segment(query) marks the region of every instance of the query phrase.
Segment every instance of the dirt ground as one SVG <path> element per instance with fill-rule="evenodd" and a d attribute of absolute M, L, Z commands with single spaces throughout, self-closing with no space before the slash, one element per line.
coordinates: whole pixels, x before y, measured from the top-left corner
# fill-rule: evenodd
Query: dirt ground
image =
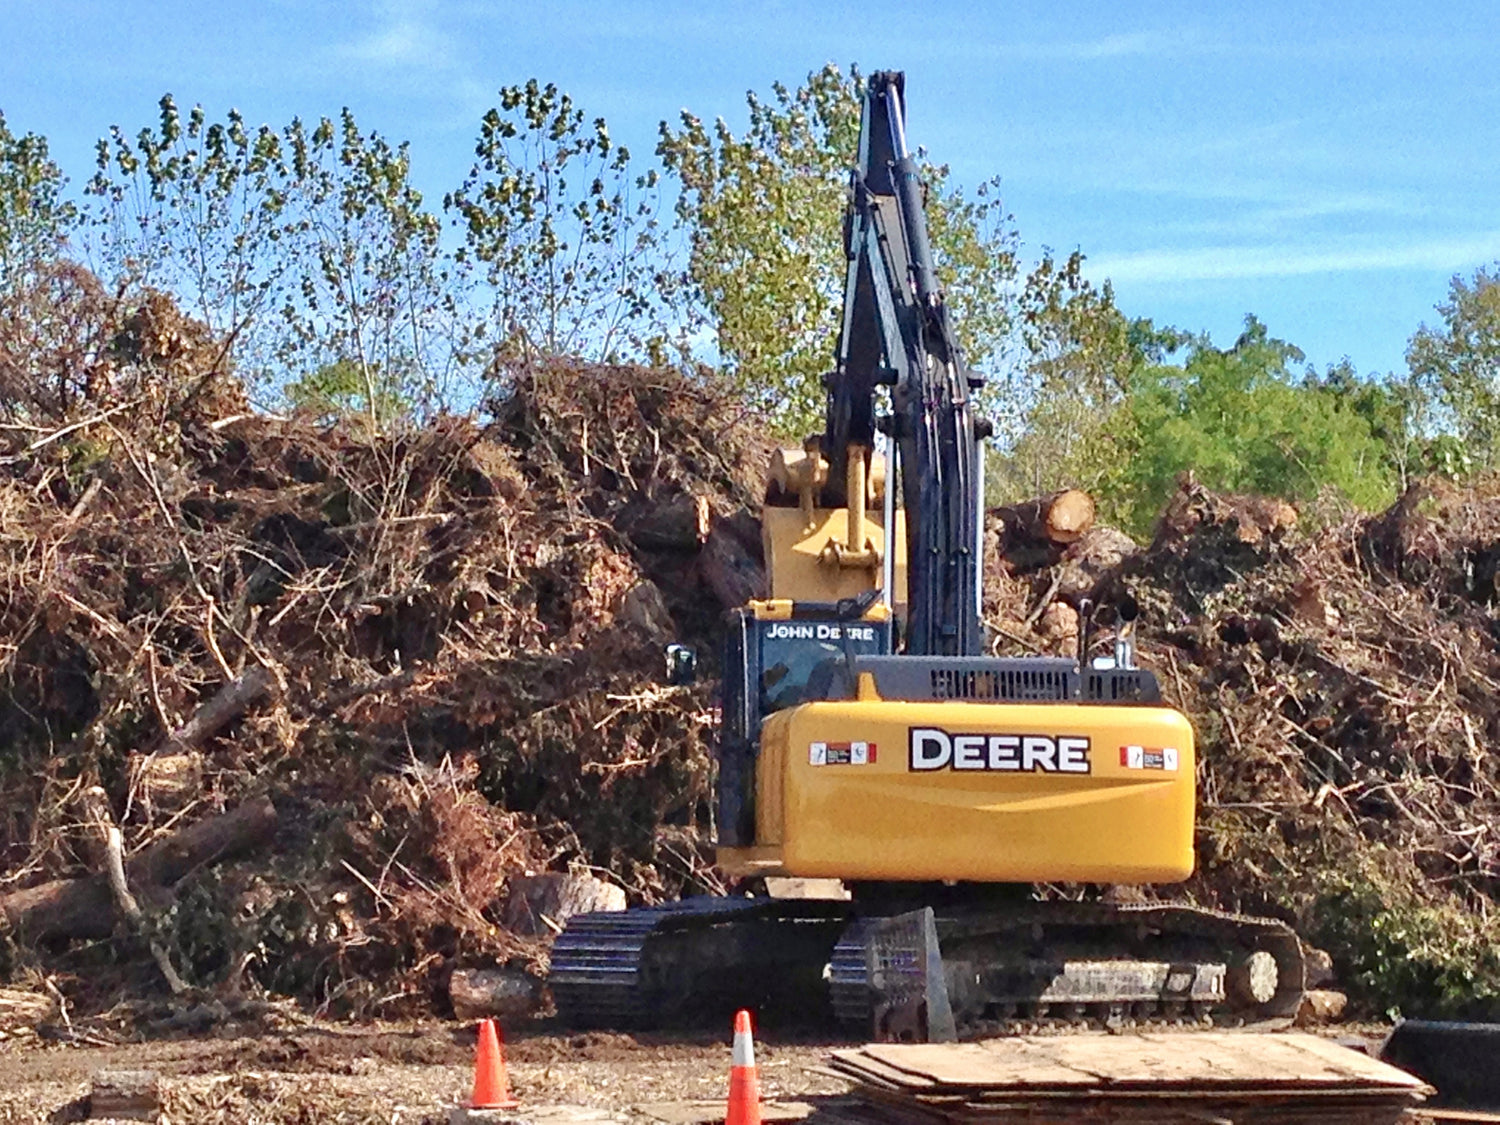
<path fill-rule="evenodd" d="M 439 1125 L 470 1090 L 475 1035 L 472 1025 L 433 1021 L 355 1026 L 327 1023 L 274 1032 L 156 1040 L 109 1046 L 73 1046 L 22 1038 L 0 1041 L 0 1125 L 83 1121 L 91 1076 L 100 1069 L 152 1069 L 162 1076 L 165 1094 L 163 1125 L 321 1123 L 360 1125 Z M 706 1120 L 726 1095 L 730 1057 L 729 1035 L 565 1032 L 545 1021 L 535 1030 L 511 1031 L 505 1050 L 513 1090 L 538 1125 L 584 1125 L 584 1116 L 536 1114 L 541 1106 L 591 1107 L 608 1113 L 595 1120 L 686 1125 Z M 769 1102 L 846 1094 L 848 1083 L 821 1070 L 829 1051 L 850 1045 L 817 1030 L 793 1029 L 782 1035 L 762 1027 L 756 1046 L 762 1093 Z M 1377 1046 L 1387 1029 L 1377 1024 L 1347 1024 L 1315 1029 L 1316 1034 Z M 695 1112 L 688 1102 L 709 1102 Z"/>
<path fill-rule="evenodd" d="M 86 1047 L 13 1040 L 0 1043 L 0 1125 L 83 1120 L 90 1077 L 100 1068 L 155 1069 L 164 1080 L 167 1123 L 357 1123 L 361 1125 L 437 1125 L 466 1094 L 472 1077 L 473 1027 L 434 1023 L 372 1026 L 320 1025 L 267 1035 L 154 1041 L 107 1047 Z M 655 1103 L 724 1098 L 730 1059 L 728 1036 L 670 1037 L 593 1032 L 581 1033 L 512 1033 L 506 1048 L 510 1079 L 516 1095 L 529 1106 L 560 1104 L 596 1107 L 623 1119 L 650 1120 L 640 1108 Z M 846 1084 L 815 1069 L 836 1043 L 763 1035 L 756 1048 L 764 1097 L 782 1099 L 844 1092 Z"/>

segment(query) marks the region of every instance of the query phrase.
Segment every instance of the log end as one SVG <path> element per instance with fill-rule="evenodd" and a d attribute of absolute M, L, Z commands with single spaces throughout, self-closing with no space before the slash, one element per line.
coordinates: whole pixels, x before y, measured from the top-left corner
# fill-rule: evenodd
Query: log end
<path fill-rule="evenodd" d="M 89 1116 L 95 1118 L 153 1121 L 159 1117 L 162 1109 L 161 1083 L 158 1073 L 148 1070 L 102 1070 L 95 1073 L 92 1079 L 89 1100 Z"/>

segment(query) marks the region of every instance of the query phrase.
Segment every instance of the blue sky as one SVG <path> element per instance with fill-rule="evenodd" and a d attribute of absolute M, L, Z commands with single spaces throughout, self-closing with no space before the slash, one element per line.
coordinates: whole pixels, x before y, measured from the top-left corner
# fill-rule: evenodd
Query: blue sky
<path fill-rule="evenodd" d="M 348 104 L 364 126 L 412 143 L 417 180 L 435 201 L 467 171 L 478 120 L 500 86 L 534 76 L 567 89 L 587 112 L 608 117 L 613 135 L 644 155 L 653 147 L 657 122 L 684 109 L 743 126 L 745 90 L 796 82 L 827 61 L 908 71 L 909 135 L 970 186 L 997 172 L 1027 248 L 1084 249 L 1094 278 L 1112 277 L 1123 309 L 1230 343 L 1251 311 L 1320 366 L 1347 356 L 1367 374 L 1401 368 L 1406 340 L 1444 296 L 1449 278 L 1500 258 L 1500 6 L 1492 2 L 1319 4 L 1310 0 L 1245 3 L 890 3 L 676 2 L 385 0 L 369 3 L 316 0 L 0 1 L 0 106 L 13 130 L 42 132 L 76 182 L 90 173 L 93 142 L 115 123 L 131 131 L 152 122 L 162 92 L 219 114 L 235 105 L 254 123 L 333 114 Z"/>

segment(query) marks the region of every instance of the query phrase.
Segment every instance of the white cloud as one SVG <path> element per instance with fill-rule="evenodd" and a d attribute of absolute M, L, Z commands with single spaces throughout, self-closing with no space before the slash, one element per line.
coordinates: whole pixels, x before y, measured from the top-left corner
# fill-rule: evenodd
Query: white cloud
<path fill-rule="evenodd" d="M 395 67 L 425 66 L 432 67 L 446 67 L 450 61 L 450 47 L 446 38 L 433 29 L 414 19 L 399 18 L 378 28 L 370 34 L 341 48 L 340 54 L 363 62 Z"/>
<path fill-rule="evenodd" d="M 997 39 L 982 35 L 961 41 L 951 38 L 914 41 L 906 46 L 921 53 L 968 60 L 1055 60 L 1085 62 L 1138 58 L 1159 58 L 1224 53 L 1226 45 L 1210 39 L 1189 28 L 1168 30 L 1144 30 L 1120 32 L 1089 39 Z"/>
<path fill-rule="evenodd" d="M 1108 59 L 1136 56 L 1153 56 L 1172 52 L 1186 45 L 1185 37 L 1155 32 L 1134 32 L 1106 36 L 1096 40 L 1045 46 L 1038 49 L 1043 52 L 1050 52 L 1060 56 L 1085 60 Z"/>
<path fill-rule="evenodd" d="M 1333 273 L 1409 270 L 1460 270 L 1500 257 L 1500 230 L 1458 237 L 1440 238 L 1397 245 L 1301 247 L 1256 247 L 1234 246 L 1164 249 L 1091 256 L 1091 271 L 1120 283 L 1161 283 L 1281 277 Z"/>
<path fill-rule="evenodd" d="M 434 110 L 434 102 L 448 108 L 438 110 L 434 128 L 468 127 L 482 110 L 491 87 L 475 75 L 463 39 L 449 32 L 455 19 L 442 0 L 380 0 L 367 8 L 368 31 L 331 49 L 338 68 L 389 88 L 394 83 Z"/>

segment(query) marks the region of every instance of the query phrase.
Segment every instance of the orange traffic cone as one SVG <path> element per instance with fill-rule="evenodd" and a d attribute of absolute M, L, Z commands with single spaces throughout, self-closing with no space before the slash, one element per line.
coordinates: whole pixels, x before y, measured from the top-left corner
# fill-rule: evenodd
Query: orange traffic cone
<path fill-rule="evenodd" d="M 754 1049 L 749 1011 L 741 1010 L 735 1016 L 731 1075 L 726 1118 L 726 1125 L 761 1125 L 758 1073 L 754 1057 Z"/>
<path fill-rule="evenodd" d="M 478 1041 L 473 1089 L 468 1107 L 478 1109 L 516 1109 L 521 1103 L 511 1096 L 503 1050 L 503 1039 L 492 1019 L 480 1020 L 478 1031 Z"/>

